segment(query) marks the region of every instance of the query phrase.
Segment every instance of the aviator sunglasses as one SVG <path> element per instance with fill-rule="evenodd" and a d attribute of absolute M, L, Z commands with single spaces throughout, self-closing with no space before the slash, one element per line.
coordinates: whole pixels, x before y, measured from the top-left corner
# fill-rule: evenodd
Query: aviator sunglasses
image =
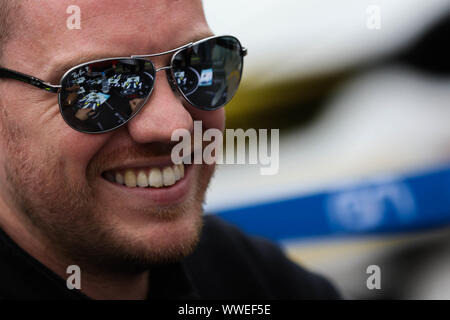
<path fill-rule="evenodd" d="M 75 130 L 86 133 L 104 133 L 118 128 L 130 121 L 142 108 L 150 97 L 154 87 L 155 73 L 161 70 L 167 70 L 167 76 L 172 88 L 178 90 L 186 101 L 192 106 L 202 110 L 215 110 L 222 107 L 229 102 L 237 91 L 241 78 L 243 66 L 243 57 L 247 54 L 247 50 L 242 47 L 238 39 L 232 36 L 213 36 L 196 42 L 192 42 L 175 49 L 159 53 L 144 55 L 134 55 L 127 57 L 108 58 L 87 62 L 76 66 L 67 71 L 62 77 L 59 85 L 52 85 L 37 78 L 4 68 L 0 68 L 0 78 L 6 78 L 18 80 L 53 93 L 58 93 L 58 100 L 61 115 L 67 124 Z M 165 55 L 172 53 L 171 64 L 157 69 L 148 58 Z"/>

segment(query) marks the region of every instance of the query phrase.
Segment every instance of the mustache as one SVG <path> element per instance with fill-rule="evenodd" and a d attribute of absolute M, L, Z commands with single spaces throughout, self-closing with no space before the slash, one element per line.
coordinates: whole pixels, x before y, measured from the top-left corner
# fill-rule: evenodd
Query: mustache
<path fill-rule="evenodd" d="M 92 177 L 97 176 L 107 169 L 117 167 L 128 161 L 133 161 L 148 160 L 154 158 L 170 158 L 172 153 L 172 149 L 181 142 L 175 141 L 173 142 L 154 142 L 147 144 L 122 146 L 117 148 L 111 149 L 106 152 L 101 152 L 94 156 L 88 165 L 87 172 L 87 177 Z M 194 142 L 192 139 L 191 144 L 191 150 L 192 154 L 190 156 L 193 161 L 194 153 Z M 202 141 L 201 151 L 208 145 L 209 141 Z"/>
<path fill-rule="evenodd" d="M 136 145 L 122 146 L 117 148 L 111 149 L 106 152 L 101 152 L 95 156 L 89 163 L 87 172 L 88 176 L 97 175 L 101 173 L 106 168 L 118 166 L 127 161 L 136 160 L 149 159 L 159 157 L 170 157 L 172 149 L 176 144 L 176 142 L 172 143 L 153 142 L 145 145 Z"/>

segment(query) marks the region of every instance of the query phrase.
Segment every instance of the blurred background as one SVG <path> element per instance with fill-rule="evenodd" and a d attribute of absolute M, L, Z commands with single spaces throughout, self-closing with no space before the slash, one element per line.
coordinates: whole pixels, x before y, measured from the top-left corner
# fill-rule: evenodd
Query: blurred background
<path fill-rule="evenodd" d="M 348 299 L 450 299 L 450 45 L 450 0 L 372 0 L 267 0 L 251 1 L 233 0 L 221 1 L 205 0 L 204 5 L 210 26 L 216 34 L 236 35 L 249 52 L 244 64 L 244 74 L 238 94 L 226 108 L 228 128 L 280 129 L 280 166 L 277 175 L 261 175 L 259 165 L 219 165 L 207 196 L 206 211 L 223 217 L 250 233 L 272 239 L 282 245 L 293 260 L 330 278 Z M 375 264 L 381 269 L 381 289 L 369 290 L 366 285 L 367 267 Z"/>

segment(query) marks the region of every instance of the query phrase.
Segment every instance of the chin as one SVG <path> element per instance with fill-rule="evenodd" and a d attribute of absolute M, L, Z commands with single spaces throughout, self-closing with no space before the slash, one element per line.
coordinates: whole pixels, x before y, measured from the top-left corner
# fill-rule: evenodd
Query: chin
<path fill-rule="evenodd" d="M 162 257 L 166 251 L 168 256 L 170 256 L 170 252 L 179 251 L 183 252 L 190 249 L 197 243 L 203 223 L 202 211 L 193 210 L 190 212 L 186 212 L 182 215 L 177 216 L 167 220 L 159 220 L 150 222 L 138 230 L 130 230 L 131 236 L 141 243 L 151 255 L 152 252 L 157 252 Z"/>
<path fill-rule="evenodd" d="M 127 216 L 119 213 L 109 212 L 108 218 L 97 231 L 97 235 L 87 241 L 81 248 L 85 249 L 84 253 L 79 252 L 78 256 L 84 256 L 86 262 L 92 262 L 94 255 L 99 269 L 107 268 L 111 270 L 139 272 L 148 269 L 151 265 L 175 262 L 189 255 L 195 248 L 199 240 L 203 223 L 203 217 L 202 202 L 194 197 L 176 206 L 163 207 L 143 210 L 129 208 Z M 89 244 L 96 243 L 95 247 L 88 248 Z"/>

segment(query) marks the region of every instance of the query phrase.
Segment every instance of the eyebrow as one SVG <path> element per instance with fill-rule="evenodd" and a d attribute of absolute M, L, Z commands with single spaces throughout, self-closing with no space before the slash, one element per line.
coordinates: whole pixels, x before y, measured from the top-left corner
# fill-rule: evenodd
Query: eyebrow
<path fill-rule="evenodd" d="M 50 68 L 51 76 L 51 82 L 59 82 L 63 75 L 72 68 L 79 65 L 92 61 L 99 60 L 105 58 L 107 58 L 108 54 L 98 53 L 87 53 L 74 57 L 70 59 L 55 63 L 55 65 Z"/>
<path fill-rule="evenodd" d="M 76 66 L 84 64 L 89 62 L 103 59 L 114 58 L 130 58 L 136 54 L 122 55 L 112 55 L 107 53 L 99 52 L 92 52 L 77 56 L 67 60 L 56 62 L 54 66 L 50 67 L 50 72 L 51 76 L 50 83 L 58 84 L 64 74 L 72 68 Z M 213 36 L 213 34 L 208 32 L 204 34 L 200 34 L 192 38 L 192 40 L 185 43 L 185 44 L 189 44 L 191 42 L 196 42 L 203 39 Z M 175 48 L 183 46 L 181 45 Z"/>

